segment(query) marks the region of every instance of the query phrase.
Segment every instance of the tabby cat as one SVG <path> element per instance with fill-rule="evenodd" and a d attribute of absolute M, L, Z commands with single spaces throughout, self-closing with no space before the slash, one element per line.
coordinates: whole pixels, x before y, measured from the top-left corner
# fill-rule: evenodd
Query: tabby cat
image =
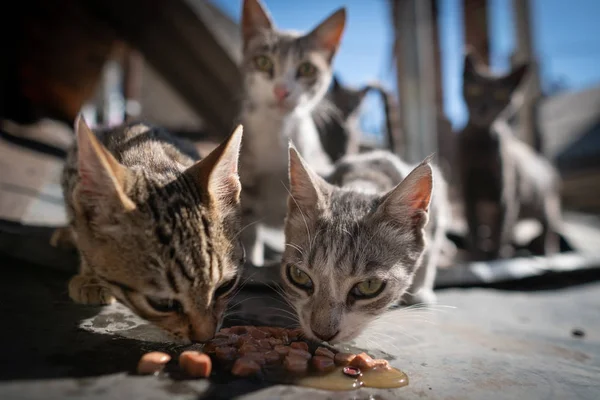
<path fill-rule="evenodd" d="M 268 13 L 258 0 L 245 0 L 243 4 L 242 28 L 243 38 L 243 55 L 242 70 L 244 85 L 244 96 L 240 118 L 245 130 L 247 139 L 240 157 L 241 168 L 243 217 L 244 222 L 243 241 L 253 265 L 264 264 L 264 252 L 265 236 L 261 233 L 264 226 L 282 230 L 286 211 L 287 183 L 287 143 L 292 139 L 301 153 L 312 166 L 323 172 L 331 170 L 331 161 L 323 150 L 311 113 L 317 104 L 323 99 L 332 78 L 332 63 L 340 42 L 345 24 L 345 10 L 341 9 L 332 14 L 307 34 L 301 34 L 277 30 Z M 274 245 L 283 248 L 283 242 Z"/>
<path fill-rule="evenodd" d="M 77 142 L 69 154 L 62 178 L 65 201 L 71 229 L 81 259 L 80 272 L 69 281 L 69 295 L 77 303 L 98 305 L 111 303 L 117 298 L 140 316 L 164 329 L 182 341 L 203 341 L 211 339 L 220 326 L 229 295 L 236 286 L 244 260 L 244 251 L 238 236 L 241 227 L 240 184 L 238 174 L 238 157 L 242 134 L 241 126 L 225 141 L 204 159 L 196 162 L 180 150 L 176 139 L 165 131 L 140 123 L 130 123 L 94 134 L 79 116 L 75 126 Z"/>
<path fill-rule="evenodd" d="M 286 296 L 295 309 L 301 326 L 307 337 L 333 343 L 344 342 L 357 337 L 370 322 L 404 297 L 407 302 L 432 302 L 436 299 L 432 291 L 435 274 L 435 261 L 427 262 L 428 233 L 435 174 L 428 158 L 412 169 L 390 153 L 381 151 L 352 156 L 342 160 L 326 181 L 310 168 L 294 147 L 289 148 L 289 170 L 291 187 L 285 228 L 286 246 L 281 265 L 281 276 Z"/>
<path fill-rule="evenodd" d="M 514 250 L 510 244 L 513 237 L 513 230 L 519 218 L 536 218 L 542 223 L 543 232 L 537 253 L 550 254 L 559 251 L 559 237 L 557 233 L 561 222 L 561 210 L 559 192 L 559 176 L 556 170 L 546 159 L 516 137 L 507 120 L 514 108 L 516 91 L 526 74 L 528 66 L 524 64 L 503 75 L 493 74 L 480 62 L 472 50 L 468 50 L 465 57 L 463 92 L 469 112 L 469 121 L 458 137 L 459 166 L 469 232 L 470 252 L 474 260 L 486 260 L 512 256 Z"/>

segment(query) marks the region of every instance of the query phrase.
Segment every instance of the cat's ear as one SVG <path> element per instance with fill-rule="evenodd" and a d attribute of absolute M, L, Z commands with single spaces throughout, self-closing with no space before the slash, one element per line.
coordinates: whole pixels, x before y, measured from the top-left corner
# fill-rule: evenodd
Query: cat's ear
<path fill-rule="evenodd" d="M 258 33 L 264 30 L 273 30 L 274 25 L 267 9 L 262 5 L 260 0 L 244 0 L 242 14 L 242 31 L 244 46 Z"/>
<path fill-rule="evenodd" d="M 116 204 L 126 211 L 135 210 L 135 205 L 125 192 L 127 180 L 131 173 L 126 167 L 119 163 L 111 153 L 102 145 L 88 126 L 83 117 L 78 115 L 75 122 L 75 128 L 78 156 L 78 171 L 80 179 L 77 190 L 77 198 L 81 201 L 91 201 L 95 205 L 101 204 L 112 205 Z"/>
<path fill-rule="evenodd" d="M 386 217 L 400 224 L 409 224 L 418 229 L 422 229 L 428 221 L 428 214 L 433 188 L 433 172 L 430 164 L 433 154 L 424 160 L 415 168 L 410 173 L 404 180 L 388 193 L 384 195 L 378 210 L 384 213 Z"/>
<path fill-rule="evenodd" d="M 341 85 L 337 76 L 338 75 L 333 75 L 332 80 L 332 89 L 335 91 L 340 89 Z"/>
<path fill-rule="evenodd" d="M 239 203 L 241 187 L 238 171 L 239 154 L 241 145 L 243 129 L 242 125 L 238 125 L 232 134 L 207 156 L 188 168 L 185 173 L 197 186 L 201 193 L 207 193 L 209 203 L 219 207 L 235 206 Z"/>
<path fill-rule="evenodd" d="M 329 184 L 315 172 L 308 165 L 303 159 L 292 143 L 289 143 L 289 169 L 290 195 L 288 201 L 288 209 L 298 208 L 304 212 L 317 206 L 324 196 L 329 190 Z"/>
<path fill-rule="evenodd" d="M 339 47 L 344 30 L 346 21 L 346 12 L 345 8 L 340 8 L 328 17 L 316 27 L 307 35 L 315 44 L 319 48 L 328 52 L 331 59 Z"/>
<path fill-rule="evenodd" d="M 476 74 L 477 71 L 481 62 L 476 52 L 472 46 L 466 46 L 464 53 L 464 76 L 470 76 Z"/>
<path fill-rule="evenodd" d="M 529 70 L 529 64 L 523 63 L 513 68 L 509 75 L 505 78 L 507 82 L 509 82 L 512 88 L 515 89 L 522 83 L 527 74 Z"/>

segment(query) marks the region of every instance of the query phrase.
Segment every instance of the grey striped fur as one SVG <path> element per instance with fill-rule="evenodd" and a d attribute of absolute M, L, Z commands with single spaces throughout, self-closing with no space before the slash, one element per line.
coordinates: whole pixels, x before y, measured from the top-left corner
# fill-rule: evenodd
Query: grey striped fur
<path fill-rule="evenodd" d="M 69 154 L 63 175 L 63 189 L 70 226 L 81 261 L 80 272 L 69 282 L 69 294 L 74 301 L 86 304 L 107 304 L 117 298 L 140 316 L 161 327 L 181 341 L 204 341 L 211 338 L 220 325 L 230 292 L 237 283 L 238 269 L 243 263 L 243 249 L 237 237 L 241 227 L 240 185 L 237 173 L 237 162 L 241 140 L 241 127 L 202 161 L 195 162 L 191 154 L 184 154 L 178 141 L 165 131 L 140 123 L 131 123 L 94 134 L 80 117 L 76 123 L 77 142 Z M 167 311 L 152 306 L 151 300 L 170 307 Z"/>
<path fill-rule="evenodd" d="M 359 335 L 369 322 L 403 298 L 408 301 L 434 301 L 433 282 L 435 275 L 435 262 L 432 258 L 428 242 L 439 240 L 439 232 L 445 233 L 445 225 L 437 198 L 445 197 L 445 185 L 437 169 L 432 169 L 429 158 L 414 168 L 402 162 L 391 153 L 380 151 L 344 157 L 336 164 L 334 172 L 325 180 L 313 171 L 302 159 L 292 147 L 290 153 L 290 170 L 291 190 L 285 227 L 286 247 L 282 261 L 281 274 L 289 300 L 295 307 L 301 325 L 308 338 L 329 338 L 332 343 L 348 341 Z M 376 276 L 386 281 L 386 287 L 377 297 L 367 300 L 353 300 L 351 290 L 357 283 Z M 287 268 L 291 265 L 301 269 L 311 277 L 314 287 L 312 293 L 298 288 L 288 279 Z M 439 220 L 430 222 L 432 216 Z"/>

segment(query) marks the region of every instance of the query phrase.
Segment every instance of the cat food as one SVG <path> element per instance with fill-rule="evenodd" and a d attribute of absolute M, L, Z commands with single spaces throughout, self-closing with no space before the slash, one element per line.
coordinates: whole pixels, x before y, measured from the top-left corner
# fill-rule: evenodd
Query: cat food
<path fill-rule="evenodd" d="M 345 366 L 342 371 L 346 375 L 352 377 L 357 377 L 362 375 L 362 374 L 361 370 L 357 367 L 349 366 Z"/>
<path fill-rule="evenodd" d="M 334 359 L 336 365 L 343 366 L 349 365 L 356 356 L 356 355 L 349 353 L 340 353 L 342 352 L 335 354 Z"/>
<path fill-rule="evenodd" d="M 231 371 L 233 375 L 242 377 L 246 377 L 256 375 L 260 373 L 261 369 L 260 365 L 254 361 L 245 357 L 237 359 L 234 363 Z"/>
<path fill-rule="evenodd" d="M 150 352 L 143 355 L 138 364 L 137 370 L 138 374 L 147 375 L 155 374 L 161 371 L 167 363 L 171 360 L 171 356 L 165 353 L 159 352 Z"/>
<path fill-rule="evenodd" d="M 180 354 L 179 359 L 179 364 L 181 368 L 188 376 L 196 378 L 204 378 L 209 377 L 212 369 L 212 361 L 208 355 L 197 351 L 185 351 Z"/>
<path fill-rule="evenodd" d="M 404 373 L 390 366 L 387 360 L 374 359 L 364 352 L 359 354 L 343 353 L 323 346 L 313 347 L 307 342 L 301 340 L 302 331 L 271 327 L 235 326 L 220 330 L 215 337 L 204 345 L 203 352 L 195 351 L 183 351 L 179 357 L 179 366 L 186 375 L 193 378 L 205 378 L 210 377 L 214 361 L 216 370 L 229 371 L 234 376 L 247 378 L 258 377 L 274 382 L 287 383 L 328 390 L 352 390 L 363 386 L 375 388 L 396 388 L 408 385 L 408 379 Z M 153 352 L 143 356 L 138 365 L 138 373 L 143 374 L 153 374 L 161 370 L 172 358 L 166 353 Z"/>

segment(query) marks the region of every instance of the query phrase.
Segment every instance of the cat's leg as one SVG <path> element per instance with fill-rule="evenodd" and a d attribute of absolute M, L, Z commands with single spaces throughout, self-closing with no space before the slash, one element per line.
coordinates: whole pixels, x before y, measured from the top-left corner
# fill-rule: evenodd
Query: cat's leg
<path fill-rule="evenodd" d="M 562 217 L 560 199 L 557 194 L 553 194 L 546 197 L 541 217 L 543 241 L 543 255 L 550 255 L 560 252 L 560 238 L 559 233 L 561 230 L 561 223 Z"/>
<path fill-rule="evenodd" d="M 500 208 L 499 218 L 497 227 L 499 231 L 493 233 L 498 236 L 495 258 L 509 258 L 513 256 L 515 250 L 512 245 L 512 241 L 514 234 L 514 229 L 518 220 L 520 208 L 520 204 L 517 199 L 512 199 L 508 201 L 504 200 Z"/>
<path fill-rule="evenodd" d="M 57 248 L 72 249 L 76 248 L 76 240 L 74 231 L 72 230 L 71 226 L 64 226 L 56 229 L 52 234 L 50 240 L 50 245 Z"/>
<path fill-rule="evenodd" d="M 475 259 L 480 256 L 478 247 L 479 244 L 477 232 L 478 231 L 479 221 L 477 217 L 476 206 L 475 202 L 468 198 L 466 193 L 465 195 L 464 204 L 464 214 L 467 224 L 467 230 L 466 239 L 467 249 L 471 255 Z"/>
<path fill-rule="evenodd" d="M 68 288 L 70 298 L 75 302 L 79 304 L 92 305 L 106 305 L 115 302 L 115 298 L 109 289 L 102 285 L 89 268 L 84 260 L 81 258 L 80 272 L 69 281 Z"/>

